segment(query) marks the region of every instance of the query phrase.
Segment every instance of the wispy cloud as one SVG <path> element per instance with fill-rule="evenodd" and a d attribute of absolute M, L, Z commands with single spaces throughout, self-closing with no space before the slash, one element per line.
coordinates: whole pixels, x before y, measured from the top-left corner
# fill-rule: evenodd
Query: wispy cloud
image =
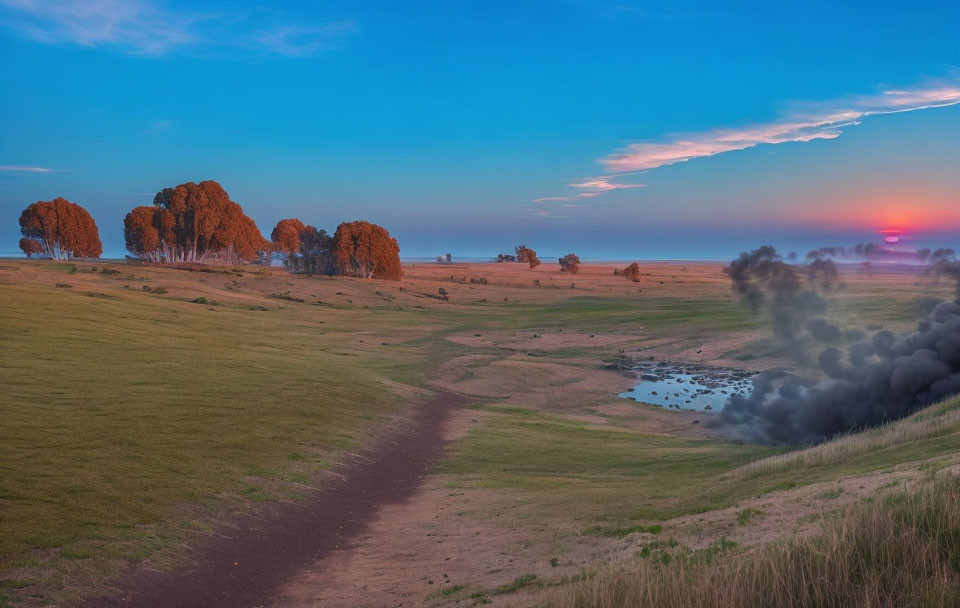
<path fill-rule="evenodd" d="M 583 191 L 578 194 L 578 198 L 591 198 L 614 190 L 640 188 L 646 186 L 643 184 L 625 184 L 612 182 L 610 177 L 597 177 L 585 178 L 580 181 L 569 184 L 569 186 Z"/>
<path fill-rule="evenodd" d="M 562 196 L 546 196 L 548 197 L 542 197 L 533 199 L 530 201 L 534 203 L 555 202 L 559 202 L 572 200 L 570 197 Z"/>
<path fill-rule="evenodd" d="M 38 174 L 49 173 L 53 171 L 53 169 L 43 167 L 26 165 L 0 165 L 0 172 L 4 173 L 27 174 Z"/>
<path fill-rule="evenodd" d="M 348 37 L 357 32 L 357 27 L 354 21 L 346 20 L 318 26 L 283 25 L 259 31 L 255 37 L 256 45 L 273 53 L 289 56 L 307 56 L 316 54 L 321 51 L 336 48 L 343 45 Z"/>
<path fill-rule="evenodd" d="M 203 14 L 168 9 L 158 0 L 0 0 L 0 23 L 37 42 L 111 48 L 133 54 L 158 56 L 181 50 L 208 50 L 229 48 L 296 57 L 312 55 L 341 45 L 357 28 L 354 22 L 347 20 L 316 24 L 304 23 L 300 18 L 284 23 L 278 13 L 233 11 L 228 14 Z"/>
<path fill-rule="evenodd" d="M 600 160 L 609 173 L 619 173 L 654 169 L 659 167 L 733 151 L 743 150 L 763 144 L 777 144 L 839 138 L 844 128 L 857 125 L 868 116 L 914 111 L 960 104 L 960 84 L 937 84 L 905 90 L 887 90 L 877 95 L 854 97 L 841 102 L 808 104 L 806 111 L 797 111 L 777 121 L 742 128 L 720 129 L 669 137 L 662 141 L 633 143 L 619 152 Z"/>

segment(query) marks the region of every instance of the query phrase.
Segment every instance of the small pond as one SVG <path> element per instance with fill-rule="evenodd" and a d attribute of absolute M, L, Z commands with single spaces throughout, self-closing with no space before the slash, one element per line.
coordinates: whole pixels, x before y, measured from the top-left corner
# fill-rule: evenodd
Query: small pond
<path fill-rule="evenodd" d="M 634 387 L 618 396 L 640 402 L 669 408 L 702 411 L 721 410 L 733 394 L 749 395 L 753 388 L 751 378 L 756 373 L 751 371 L 691 364 L 680 364 L 661 362 L 636 362 L 629 367 L 636 375 L 638 380 Z"/>

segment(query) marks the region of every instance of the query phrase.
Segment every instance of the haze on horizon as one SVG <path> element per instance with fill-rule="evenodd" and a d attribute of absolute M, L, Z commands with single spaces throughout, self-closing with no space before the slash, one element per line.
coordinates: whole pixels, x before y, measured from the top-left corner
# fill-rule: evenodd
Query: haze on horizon
<path fill-rule="evenodd" d="M 106 256 L 123 256 L 122 216 L 134 205 L 149 204 L 157 190 L 187 181 L 218 180 L 267 235 L 278 219 L 295 216 L 329 230 L 344 220 L 367 219 L 388 227 L 405 256 L 491 256 L 523 241 L 548 257 L 574 251 L 586 258 L 725 258 L 765 242 L 787 251 L 881 239 L 880 230 L 901 229 L 908 246 L 955 246 L 960 222 L 960 73 L 959 8 L 947 2 L 868 4 L 721 2 L 595 2 L 572 0 L 537 6 L 512 3 L 364 2 L 245 4 L 106 0 L 0 0 L 0 78 L 11 85 L 0 98 L 0 254 L 16 252 L 19 211 L 32 202 L 62 196 L 89 209 L 99 225 Z"/>

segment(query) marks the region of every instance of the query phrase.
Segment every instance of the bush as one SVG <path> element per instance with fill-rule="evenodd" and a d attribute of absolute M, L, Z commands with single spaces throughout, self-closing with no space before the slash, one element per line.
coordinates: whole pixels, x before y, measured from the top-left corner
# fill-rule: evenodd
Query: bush
<path fill-rule="evenodd" d="M 639 283 L 641 274 L 638 263 L 634 262 L 622 270 L 615 270 L 615 275 L 622 276 L 628 280 Z"/>
<path fill-rule="evenodd" d="M 577 255 L 571 253 L 559 259 L 559 263 L 561 267 L 561 272 L 564 272 L 574 274 L 578 272 L 581 261 Z"/>
<path fill-rule="evenodd" d="M 188 301 L 191 303 L 200 304 L 205 304 L 213 306 L 219 305 L 216 300 L 210 299 L 203 297 L 198 297 Z"/>

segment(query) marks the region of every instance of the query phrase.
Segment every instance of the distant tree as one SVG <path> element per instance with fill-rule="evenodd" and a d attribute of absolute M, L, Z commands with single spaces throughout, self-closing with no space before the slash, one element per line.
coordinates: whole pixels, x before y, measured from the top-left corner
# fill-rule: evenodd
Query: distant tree
<path fill-rule="evenodd" d="M 637 262 L 634 262 L 622 270 L 614 273 L 623 276 L 628 280 L 635 282 L 639 282 L 641 275 L 640 268 Z"/>
<path fill-rule="evenodd" d="M 561 268 L 561 272 L 564 272 L 574 274 L 578 272 L 581 261 L 577 255 L 571 253 L 559 259 L 559 261 Z"/>
<path fill-rule="evenodd" d="M 332 245 L 332 259 L 337 274 L 347 276 L 392 280 L 401 280 L 402 270 L 399 254 L 399 246 L 396 240 L 390 236 L 387 230 L 378 225 L 363 221 L 340 223 L 334 235 Z"/>
<path fill-rule="evenodd" d="M 500 263 L 509 262 L 517 262 L 516 256 L 511 254 L 498 254 L 496 262 Z"/>
<path fill-rule="evenodd" d="M 516 258 L 517 261 L 523 263 L 528 263 L 531 269 L 540 265 L 541 263 L 535 250 L 528 248 L 524 245 L 520 245 L 515 248 Z"/>
<path fill-rule="evenodd" d="M 77 257 L 99 257 L 102 253 L 102 246 L 95 221 L 85 209 L 59 196 L 52 201 L 39 201 L 30 205 L 22 212 L 19 221 L 23 237 L 20 241 L 20 248 L 28 255 L 40 255 L 59 260 Z"/>
<path fill-rule="evenodd" d="M 216 260 L 224 263 L 249 262 L 257 259 L 273 249 L 273 244 L 264 238 L 253 220 L 244 214 L 240 205 L 231 200 L 226 192 L 217 182 L 209 180 L 198 183 L 190 182 L 162 190 L 155 196 L 153 206 L 136 207 L 124 219 L 125 237 L 128 250 L 143 259 L 168 262 L 204 262 Z"/>

